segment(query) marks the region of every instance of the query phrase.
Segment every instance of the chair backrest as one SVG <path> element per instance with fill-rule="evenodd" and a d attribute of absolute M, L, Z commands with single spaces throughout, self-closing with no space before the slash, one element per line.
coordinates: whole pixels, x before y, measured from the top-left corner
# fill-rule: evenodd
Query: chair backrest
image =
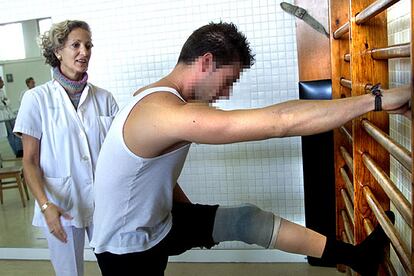
<path fill-rule="evenodd" d="M 22 158 L 3 158 L 1 154 L 0 155 L 0 168 L 8 167 L 13 166 L 13 167 L 18 166 L 22 166 Z M 8 165 L 4 165 L 7 163 L 8 163 Z"/>

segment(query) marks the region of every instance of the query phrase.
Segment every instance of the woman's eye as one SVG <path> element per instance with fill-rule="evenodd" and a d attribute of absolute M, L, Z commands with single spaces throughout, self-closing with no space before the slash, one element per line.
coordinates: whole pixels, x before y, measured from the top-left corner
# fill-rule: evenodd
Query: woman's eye
<path fill-rule="evenodd" d="M 77 48 L 81 45 L 78 43 L 73 43 L 72 46 L 73 48 Z"/>

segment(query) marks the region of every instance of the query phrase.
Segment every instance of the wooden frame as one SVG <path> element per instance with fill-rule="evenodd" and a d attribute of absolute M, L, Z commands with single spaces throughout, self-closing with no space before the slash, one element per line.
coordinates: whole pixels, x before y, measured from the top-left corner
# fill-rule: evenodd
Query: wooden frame
<path fill-rule="evenodd" d="M 372 231 L 373 225 L 380 224 L 389 237 L 403 267 L 408 275 L 412 275 L 414 259 L 413 254 L 414 234 L 412 234 L 412 242 L 411 249 L 405 248 L 395 228 L 383 211 L 389 209 L 391 198 L 407 224 L 412 228 L 413 212 L 412 206 L 396 187 L 389 178 L 390 170 L 390 154 L 396 158 L 409 172 L 413 171 L 412 152 L 406 150 L 388 136 L 389 128 L 389 115 L 385 112 L 371 112 L 358 118 L 334 131 L 335 175 L 337 209 L 337 238 L 358 244 Z M 329 11 L 330 16 L 332 85 L 332 98 L 340 98 L 363 95 L 373 84 L 380 83 L 384 92 L 388 87 L 388 59 L 399 57 L 413 57 L 414 51 L 411 43 L 389 46 L 387 39 L 387 26 L 386 9 L 400 0 L 330 0 Z M 381 275 L 395 275 L 395 270 L 392 266 L 390 261 L 386 258 L 384 265 L 380 272 Z M 413 16 L 414 8 L 411 0 L 411 30 L 413 38 Z M 337 268 L 344 270 L 342 266 Z"/>

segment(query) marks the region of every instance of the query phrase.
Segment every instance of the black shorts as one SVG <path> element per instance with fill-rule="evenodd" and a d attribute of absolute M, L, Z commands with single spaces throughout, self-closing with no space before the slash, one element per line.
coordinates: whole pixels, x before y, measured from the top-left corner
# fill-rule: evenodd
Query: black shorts
<path fill-rule="evenodd" d="M 126 276 L 136 276 L 140 275 L 145 276 L 156 276 L 163 275 L 168 261 L 168 256 L 178 255 L 194 247 L 201 247 L 210 248 L 216 244 L 213 240 L 212 235 L 214 224 L 215 216 L 218 205 L 213 206 L 187 203 L 174 203 L 172 211 L 172 216 L 173 222 L 171 230 L 163 240 L 151 249 L 141 252 L 131 253 L 119 255 L 106 252 L 96 254 L 97 260 L 103 276 L 117 276 L 121 275 Z"/>

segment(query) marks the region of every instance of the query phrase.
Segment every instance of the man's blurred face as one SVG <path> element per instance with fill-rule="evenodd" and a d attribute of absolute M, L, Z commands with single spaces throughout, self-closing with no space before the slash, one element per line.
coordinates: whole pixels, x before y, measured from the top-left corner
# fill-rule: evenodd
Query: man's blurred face
<path fill-rule="evenodd" d="M 218 68 L 216 68 L 202 81 L 202 85 L 200 88 L 201 93 L 197 93 L 201 100 L 210 102 L 214 102 L 219 99 L 228 99 L 231 94 L 231 90 L 234 84 L 240 77 L 241 71 L 241 67 L 239 63 L 235 63 L 231 65 L 224 65 Z"/>

